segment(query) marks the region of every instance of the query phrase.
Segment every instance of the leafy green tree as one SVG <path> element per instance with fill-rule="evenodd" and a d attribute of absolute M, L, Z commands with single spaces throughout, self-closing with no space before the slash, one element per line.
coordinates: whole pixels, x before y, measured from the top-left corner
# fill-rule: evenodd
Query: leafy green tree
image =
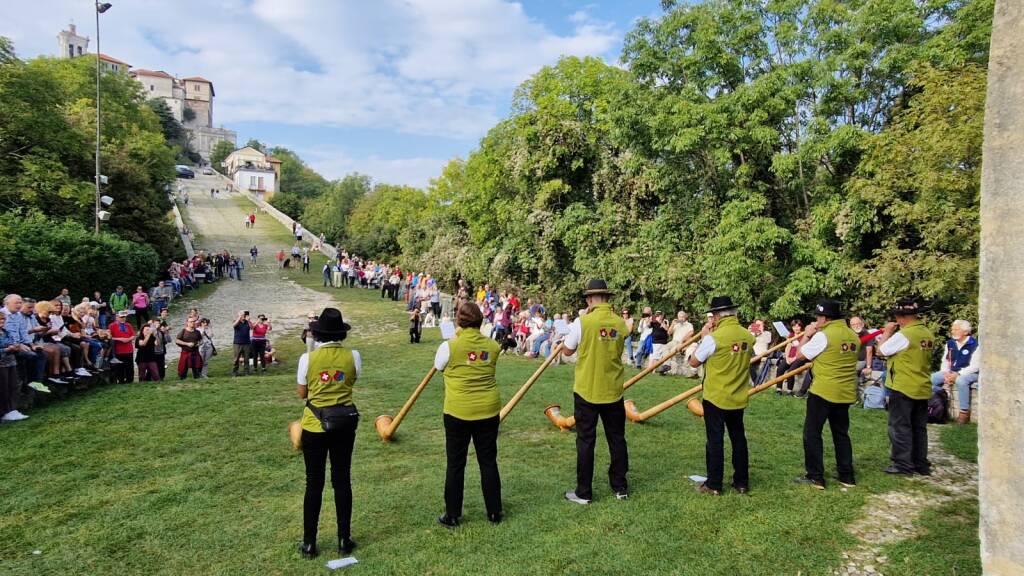
<path fill-rule="evenodd" d="M 295 153 L 283 147 L 276 147 L 268 151 L 272 156 L 281 161 L 281 179 L 279 189 L 304 199 L 315 198 L 325 193 L 330 187 L 330 183 L 310 167 Z"/>
<path fill-rule="evenodd" d="M 399 236 L 406 227 L 410 225 L 427 206 L 427 197 L 422 191 L 412 187 L 377 184 L 370 193 L 362 197 L 355 205 L 348 220 L 348 233 L 345 248 L 358 254 L 386 260 L 396 258 L 400 253 Z"/>
<path fill-rule="evenodd" d="M 310 199 L 304 208 L 301 220 L 305 226 L 312 230 L 323 233 L 330 242 L 336 242 L 343 239 L 350 214 L 358 202 L 372 190 L 371 181 L 369 176 L 354 173 L 330 184 L 327 191 L 316 197 Z"/>
<path fill-rule="evenodd" d="M 210 162 L 212 166 L 219 169 L 224 160 L 234 151 L 234 147 L 232 143 L 226 140 L 220 140 L 215 143 L 211 151 Z"/>

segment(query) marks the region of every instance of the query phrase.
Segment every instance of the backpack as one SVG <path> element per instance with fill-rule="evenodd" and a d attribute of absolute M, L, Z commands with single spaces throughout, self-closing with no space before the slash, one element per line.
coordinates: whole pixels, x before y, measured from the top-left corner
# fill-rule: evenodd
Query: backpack
<path fill-rule="evenodd" d="M 928 417 L 928 423 L 943 424 L 947 422 L 949 400 L 947 392 L 943 389 L 933 393 L 931 397 L 928 401 L 927 409 Z"/>
<path fill-rule="evenodd" d="M 863 408 L 868 409 L 885 409 L 885 392 L 882 386 L 874 385 L 869 385 L 864 389 L 863 402 Z"/>

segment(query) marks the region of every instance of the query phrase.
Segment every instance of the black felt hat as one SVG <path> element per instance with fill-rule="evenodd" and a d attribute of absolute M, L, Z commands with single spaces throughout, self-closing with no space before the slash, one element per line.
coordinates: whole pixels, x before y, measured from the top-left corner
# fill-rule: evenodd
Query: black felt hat
<path fill-rule="evenodd" d="M 842 306 L 838 301 L 825 299 L 818 302 L 811 314 L 817 316 L 824 316 L 830 318 L 842 318 Z"/>
<path fill-rule="evenodd" d="M 905 316 L 921 314 L 928 311 L 926 306 L 913 297 L 905 297 L 897 299 L 894 307 L 891 311 L 892 316 Z"/>
<path fill-rule="evenodd" d="M 716 296 L 712 298 L 707 314 L 736 308 L 729 296 Z"/>
<path fill-rule="evenodd" d="M 342 313 L 338 309 L 329 307 L 321 312 L 318 318 L 309 324 L 310 330 L 315 333 L 328 335 L 345 334 L 350 330 L 351 326 L 343 321 Z"/>
<path fill-rule="evenodd" d="M 604 295 L 611 296 L 615 293 L 609 289 L 604 279 L 591 279 L 588 283 L 583 293 L 584 296 L 599 295 Z"/>

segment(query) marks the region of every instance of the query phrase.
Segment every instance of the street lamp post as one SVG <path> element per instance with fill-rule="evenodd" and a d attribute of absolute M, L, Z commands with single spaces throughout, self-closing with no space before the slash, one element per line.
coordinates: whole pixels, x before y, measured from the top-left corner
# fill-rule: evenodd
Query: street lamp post
<path fill-rule="evenodd" d="M 95 165 L 95 209 L 94 211 L 95 233 L 99 235 L 100 229 L 100 222 L 101 200 L 100 148 L 101 144 L 100 95 L 101 60 L 99 18 L 100 14 L 104 13 L 113 6 L 109 3 L 100 3 L 98 0 L 95 2 L 96 20 L 96 120 Z"/>

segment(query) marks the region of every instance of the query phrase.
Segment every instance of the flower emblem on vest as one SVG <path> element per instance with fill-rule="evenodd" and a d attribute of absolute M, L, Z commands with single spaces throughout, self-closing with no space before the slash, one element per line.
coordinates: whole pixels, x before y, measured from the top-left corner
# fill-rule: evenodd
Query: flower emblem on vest
<path fill-rule="evenodd" d="M 345 377 L 344 373 L 339 370 L 335 370 L 332 375 L 331 371 L 321 371 L 319 375 L 319 379 L 322 383 L 326 383 L 332 380 L 342 382 L 340 381 L 344 381 Z"/>
<path fill-rule="evenodd" d="M 920 343 L 920 347 L 922 350 L 927 349 L 931 349 L 933 346 L 933 341 L 929 340 L 921 340 Z"/>
<path fill-rule="evenodd" d="M 319 378 L 322 383 L 326 383 L 330 381 L 331 380 L 331 376 L 329 371 L 321 371 L 319 377 Z"/>
<path fill-rule="evenodd" d="M 468 354 L 468 358 L 469 362 L 473 362 L 477 361 L 478 357 L 478 354 L 474 351 L 475 352 L 469 352 Z"/>
<path fill-rule="evenodd" d="M 606 338 L 608 337 L 608 333 L 607 329 L 603 328 L 601 328 L 599 333 L 601 338 Z"/>

